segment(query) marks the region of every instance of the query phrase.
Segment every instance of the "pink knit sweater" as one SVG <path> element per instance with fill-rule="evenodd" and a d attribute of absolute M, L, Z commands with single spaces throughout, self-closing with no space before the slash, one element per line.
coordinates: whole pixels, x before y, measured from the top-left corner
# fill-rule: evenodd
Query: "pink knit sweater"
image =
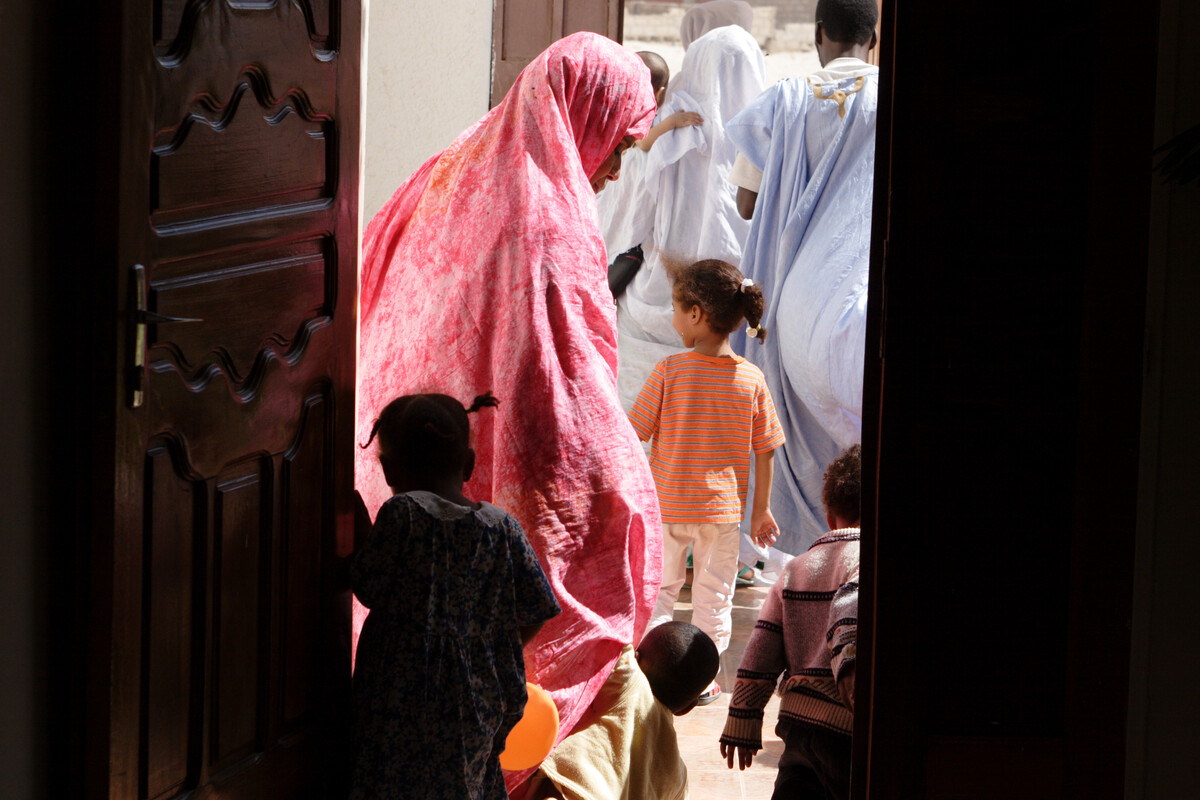
<path fill-rule="evenodd" d="M 840 702 L 826 641 L 831 600 L 840 586 L 857 573 L 859 562 L 859 528 L 833 530 L 817 540 L 809 550 L 789 563 L 783 576 L 773 587 L 763 607 L 740 664 L 721 743 L 760 750 L 763 711 L 781 673 L 785 676 L 779 688 L 781 694 L 780 717 L 848 734 L 852 731 L 852 713 Z"/>

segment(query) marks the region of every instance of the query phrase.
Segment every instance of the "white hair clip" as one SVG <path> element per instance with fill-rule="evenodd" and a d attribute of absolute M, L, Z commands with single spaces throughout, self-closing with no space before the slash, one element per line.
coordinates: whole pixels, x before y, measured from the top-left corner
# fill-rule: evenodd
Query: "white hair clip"
<path fill-rule="evenodd" d="M 739 289 L 739 292 L 744 292 L 745 288 L 751 287 L 755 285 L 755 282 L 751 279 L 747 278 L 743 280 Z"/>
<path fill-rule="evenodd" d="M 748 326 L 746 331 L 748 336 L 752 338 L 756 338 L 761 330 L 761 326 Z"/>

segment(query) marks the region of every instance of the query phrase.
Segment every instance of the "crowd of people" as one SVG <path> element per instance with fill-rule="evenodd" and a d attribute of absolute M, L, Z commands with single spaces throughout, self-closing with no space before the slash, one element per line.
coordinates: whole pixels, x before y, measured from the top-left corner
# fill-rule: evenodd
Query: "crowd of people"
<path fill-rule="evenodd" d="M 782 693 L 779 734 L 785 741 L 774 798 L 847 797 L 854 672 L 862 377 L 877 70 L 865 62 L 878 23 L 875 0 L 819 0 L 815 36 L 823 70 L 764 87 L 763 54 L 749 31 L 750 7 L 741 0 L 707 0 L 684 16 L 684 65 L 674 77 L 654 53 L 635 53 L 597 34 L 575 33 L 556 42 L 524 69 L 501 103 L 413 174 L 369 224 L 363 238 L 356 477 L 365 535 L 350 570 L 356 605 L 354 798 L 684 798 L 688 781 L 671 720 L 722 694 L 715 676 L 731 635 L 730 613 L 737 577 L 767 559 L 782 564 L 737 673 L 724 733 L 713 752 L 745 769 L 761 746 L 762 710 L 774 690 Z M 499 757 L 527 702 L 527 680 L 550 693 L 559 721 L 554 745 L 540 765 L 503 771 Z M 693 621 L 673 620 L 691 562 Z"/>

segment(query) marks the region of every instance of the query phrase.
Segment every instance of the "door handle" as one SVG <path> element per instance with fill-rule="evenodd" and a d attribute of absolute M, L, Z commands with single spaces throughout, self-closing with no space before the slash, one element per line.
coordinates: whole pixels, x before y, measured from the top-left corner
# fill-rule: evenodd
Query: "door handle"
<path fill-rule="evenodd" d="M 145 324 L 176 323 L 197 322 L 203 322 L 204 320 L 200 318 L 193 318 L 175 317 L 164 315 L 141 308 L 138 308 L 138 322 Z"/>
<path fill-rule="evenodd" d="M 129 315 L 131 354 L 127 374 L 127 404 L 132 408 L 140 407 L 144 402 L 145 383 L 146 379 L 145 366 L 147 343 L 147 325 L 151 324 L 203 322 L 200 318 L 173 317 L 148 310 L 148 290 L 145 267 L 137 263 L 131 269 L 130 290 L 131 297 L 130 307 L 133 312 Z"/>

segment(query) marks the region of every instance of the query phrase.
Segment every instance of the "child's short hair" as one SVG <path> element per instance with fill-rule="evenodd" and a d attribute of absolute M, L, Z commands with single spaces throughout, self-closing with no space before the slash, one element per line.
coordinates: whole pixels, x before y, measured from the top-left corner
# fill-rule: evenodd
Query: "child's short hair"
<path fill-rule="evenodd" d="M 668 85 L 670 77 L 670 70 L 666 61 L 657 53 L 650 51 L 638 51 L 637 54 L 650 71 L 653 91 L 656 93 Z"/>
<path fill-rule="evenodd" d="M 846 44 L 865 44 L 869 42 L 878 22 L 879 14 L 875 0 L 818 0 L 815 15 L 816 21 L 830 40 Z"/>
<path fill-rule="evenodd" d="M 673 298 L 686 308 L 699 305 L 706 317 L 709 326 L 716 334 L 727 335 L 733 332 L 744 318 L 760 343 L 764 343 L 767 332 L 760 324 L 765 308 L 765 298 L 760 287 L 745 278 L 737 267 L 721 260 L 702 260 L 686 266 L 668 267 L 674 281 Z"/>
<path fill-rule="evenodd" d="M 488 392 L 475 398 L 470 408 L 466 408 L 457 400 L 447 395 L 432 393 L 401 396 L 392 401 L 381 411 L 372 428 L 367 442 L 361 446 L 365 448 L 378 436 L 381 447 L 397 466 L 411 473 L 450 474 L 464 468 L 469 450 L 469 424 L 467 415 L 481 408 L 498 405 L 498 400 Z"/>
<path fill-rule="evenodd" d="M 828 511 L 846 522 L 858 522 L 861 516 L 861 444 L 854 444 L 840 453 L 828 467 L 825 473 L 822 500 Z"/>
<path fill-rule="evenodd" d="M 716 646 L 710 637 L 694 625 L 680 621 L 670 621 L 657 626 L 646 634 L 637 649 L 637 660 L 650 685 L 656 699 L 674 712 L 681 713 L 691 707 L 716 676 L 719 668 L 719 655 Z"/>

